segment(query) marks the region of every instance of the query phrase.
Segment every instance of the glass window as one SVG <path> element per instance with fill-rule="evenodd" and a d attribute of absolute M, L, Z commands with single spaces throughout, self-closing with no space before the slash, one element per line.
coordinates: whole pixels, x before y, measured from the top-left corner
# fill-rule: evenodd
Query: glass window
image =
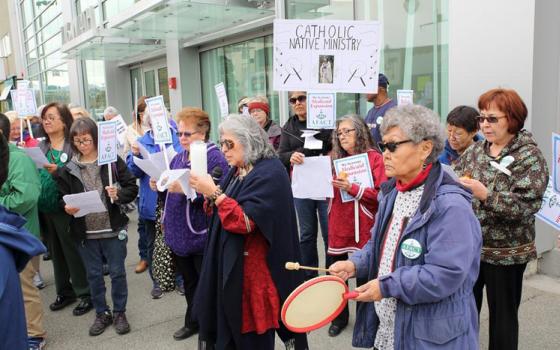
<path fill-rule="evenodd" d="M 141 68 L 135 68 L 130 70 L 131 83 L 132 101 L 132 105 L 135 106 L 136 104 L 134 93 L 135 93 L 135 81 L 136 79 L 137 89 L 137 95 L 136 99 L 140 98 L 139 97 L 144 95 L 142 87 L 142 77 Z"/>
<path fill-rule="evenodd" d="M 103 14 L 104 20 L 109 20 L 115 15 L 120 13 L 124 10 L 131 6 L 140 0 L 104 0 L 102 6 L 103 10 Z"/>
<path fill-rule="evenodd" d="M 159 95 L 163 95 L 165 105 L 168 109 L 170 108 L 169 91 L 168 82 L 167 84 L 168 76 L 168 72 L 167 67 L 162 67 L 164 68 L 159 68 L 157 71 L 158 75 Z"/>
<path fill-rule="evenodd" d="M 84 85 L 85 89 L 86 103 L 86 107 L 94 119 L 99 120 L 103 119 L 103 112 L 107 105 L 106 92 L 106 83 L 104 65 L 104 61 L 98 61 L 88 60 L 84 62 L 85 74 L 84 74 L 86 82 Z"/>
<path fill-rule="evenodd" d="M 42 86 L 44 102 L 46 104 L 55 101 L 66 103 L 70 102 L 69 84 L 68 71 L 66 64 L 64 64 L 56 68 L 47 71 L 42 74 Z"/>
<path fill-rule="evenodd" d="M 32 23 L 34 17 L 33 6 L 32 1 L 22 1 L 21 5 L 22 21 L 24 25 L 24 27 Z"/>
<path fill-rule="evenodd" d="M 229 109 L 230 113 L 237 113 L 238 100 L 244 97 L 262 95 L 268 97 L 271 109 L 270 118 L 278 123 L 279 118 L 278 111 L 278 94 L 272 90 L 272 36 L 258 38 L 202 52 L 200 56 L 201 62 L 203 99 L 203 107 L 211 117 L 213 125 L 218 126 L 220 119 L 219 104 L 213 87 L 220 82 L 224 83 L 228 97 Z M 211 136 L 214 141 L 218 139 L 217 127 L 212 127 Z"/>
<path fill-rule="evenodd" d="M 144 79 L 146 96 L 147 96 L 151 97 L 156 96 L 156 87 L 155 76 L 155 72 L 154 70 L 144 71 Z"/>

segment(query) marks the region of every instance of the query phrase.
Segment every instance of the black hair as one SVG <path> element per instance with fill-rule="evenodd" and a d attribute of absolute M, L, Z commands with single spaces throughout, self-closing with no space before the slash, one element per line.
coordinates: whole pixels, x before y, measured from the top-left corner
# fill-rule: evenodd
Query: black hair
<path fill-rule="evenodd" d="M 0 186 L 1 188 L 7 179 L 9 168 L 9 150 L 8 143 L 6 135 L 0 135 Z M 6 116 L 2 114 L 4 117 Z"/>
<path fill-rule="evenodd" d="M 465 129 L 469 134 L 478 130 L 478 123 L 476 117 L 480 114 L 475 108 L 468 106 L 463 105 L 455 107 L 452 111 L 450 111 L 447 117 L 447 124 Z"/>
<path fill-rule="evenodd" d="M 0 130 L 4 135 L 6 139 L 8 139 L 10 134 L 11 128 L 10 120 L 9 119 L 5 114 L 1 113 L 0 114 Z"/>
<path fill-rule="evenodd" d="M 42 110 L 41 114 L 41 118 L 43 121 L 45 117 L 48 110 L 52 107 L 56 108 L 59 114 L 64 125 L 64 132 L 65 140 L 67 140 L 69 136 L 70 129 L 74 120 L 68 106 L 59 102 L 53 102 L 46 105 Z M 50 143 L 50 138 L 48 134 L 44 133 L 46 134 L 46 138 Z"/>
<path fill-rule="evenodd" d="M 81 135 L 90 134 L 92 137 L 94 146 L 97 150 L 98 138 L 98 131 L 97 124 L 90 118 L 79 118 L 74 121 L 71 127 L 68 140 L 71 144 L 74 152 L 80 153 L 73 141 L 74 137 Z"/>

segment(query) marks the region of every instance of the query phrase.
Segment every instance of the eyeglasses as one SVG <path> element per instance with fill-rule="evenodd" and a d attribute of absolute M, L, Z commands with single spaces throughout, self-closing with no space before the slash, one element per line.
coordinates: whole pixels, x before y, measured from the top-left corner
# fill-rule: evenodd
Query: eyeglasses
<path fill-rule="evenodd" d="M 197 131 L 193 132 L 176 132 L 176 136 L 179 138 L 183 137 L 181 136 L 187 137 L 191 137 L 191 136 L 196 134 L 199 132 Z"/>
<path fill-rule="evenodd" d="M 504 116 L 489 115 L 487 116 L 480 114 L 482 115 L 477 116 L 476 119 L 479 124 L 481 124 L 485 121 L 492 124 L 496 123 L 500 120 L 498 119 L 506 118 L 505 114 Z"/>
<path fill-rule="evenodd" d="M 91 139 L 87 139 L 83 140 L 74 140 L 73 142 L 75 146 L 82 146 L 80 145 L 88 146 L 92 144 L 93 140 Z"/>
<path fill-rule="evenodd" d="M 343 129 L 337 132 L 336 133 L 337 138 L 341 138 L 342 135 L 347 136 L 351 133 L 350 132 L 356 131 L 356 129 Z"/>
<path fill-rule="evenodd" d="M 230 150 L 234 148 L 235 147 L 235 143 L 231 140 L 225 139 L 219 142 L 221 148 L 224 148 L 225 145 L 226 150 Z"/>
<path fill-rule="evenodd" d="M 44 121 L 54 122 L 54 121 L 59 119 L 58 116 L 50 115 L 46 115 L 40 118 Z"/>
<path fill-rule="evenodd" d="M 302 96 L 294 97 L 290 98 L 289 101 L 290 104 L 295 105 L 297 101 L 298 102 L 302 103 L 306 101 L 306 96 L 304 95 L 300 95 Z"/>
<path fill-rule="evenodd" d="M 413 141 L 409 139 L 407 140 L 396 142 L 388 142 L 384 143 L 382 142 L 378 142 L 378 146 L 381 151 L 381 152 L 385 152 L 385 150 L 389 150 L 391 153 L 395 152 L 398 146 L 405 143 L 412 142 L 414 142 Z"/>

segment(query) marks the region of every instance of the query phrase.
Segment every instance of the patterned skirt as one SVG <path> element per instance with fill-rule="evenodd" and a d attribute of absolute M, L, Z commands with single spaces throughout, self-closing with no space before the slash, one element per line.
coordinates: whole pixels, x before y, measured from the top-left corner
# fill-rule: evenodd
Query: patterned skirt
<path fill-rule="evenodd" d="M 175 288 L 175 268 L 170 248 L 165 244 L 161 222 L 163 211 L 163 202 L 158 199 L 156 211 L 156 231 L 153 256 L 152 269 L 154 278 L 164 292 L 173 291 Z"/>

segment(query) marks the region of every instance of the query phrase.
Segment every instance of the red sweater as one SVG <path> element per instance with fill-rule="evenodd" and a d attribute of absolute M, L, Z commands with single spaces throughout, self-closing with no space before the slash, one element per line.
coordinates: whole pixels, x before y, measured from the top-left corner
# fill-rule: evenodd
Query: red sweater
<path fill-rule="evenodd" d="M 342 201 L 340 189 L 335 188 L 334 193 L 334 198 L 330 199 L 329 209 L 328 226 L 329 230 L 328 235 L 328 255 L 340 255 L 353 252 L 362 248 L 371 237 L 371 230 L 374 224 L 374 220 L 378 205 L 377 197 L 381 183 L 387 180 L 384 167 L 382 154 L 374 150 L 370 150 L 367 152 L 374 183 L 374 188 L 365 187 L 363 188 L 354 183 L 348 193 L 355 198 L 359 200 L 359 242 L 356 244 L 354 229 L 354 201 L 343 203 Z"/>
<path fill-rule="evenodd" d="M 269 248 L 267 241 L 253 221 L 247 217 L 238 202 L 231 198 L 227 197 L 218 205 L 218 213 L 224 229 L 233 233 L 247 235 L 245 242 L 242 302 L 242 318 L 241 333 L 255 332 L 261 334 L 272 328 L 279 328 L 280 306 L 280 301 L 278 293 L 267 264 L 266 258 Z"/>

